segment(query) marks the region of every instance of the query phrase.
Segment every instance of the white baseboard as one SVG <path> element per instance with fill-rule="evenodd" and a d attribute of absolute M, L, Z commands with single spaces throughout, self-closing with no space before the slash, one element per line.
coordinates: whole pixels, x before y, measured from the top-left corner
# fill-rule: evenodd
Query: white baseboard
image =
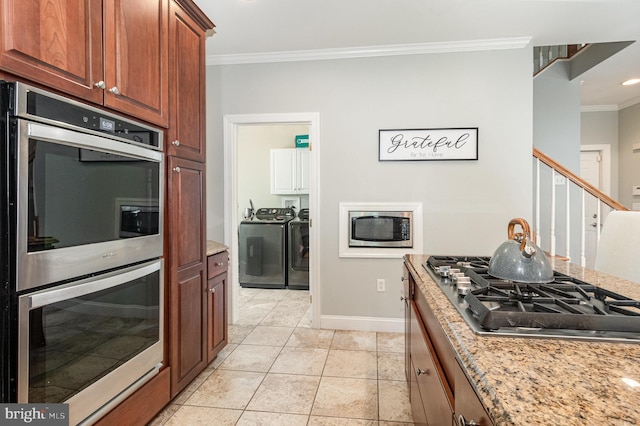
<path fill-rule="evenodd" d="M 405 328 L 404 322 L 404 318 L 390 318 L 368 317 L 342 316 L 322 315 L 320 319 L 320 328 L 325 329 L 345 330 L 364 331 L 387 332 L 404 332 Z"/>

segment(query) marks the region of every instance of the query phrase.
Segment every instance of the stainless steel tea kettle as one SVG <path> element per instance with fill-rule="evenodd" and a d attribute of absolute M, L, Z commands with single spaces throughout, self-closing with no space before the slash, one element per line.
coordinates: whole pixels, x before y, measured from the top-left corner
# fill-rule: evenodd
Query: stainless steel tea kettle
<path fill-rule="evenodd" d="M 489 274 L 497 278 L 514 281 L 529 283 L 547 283 L 553 281 L 553 271 L 547 258 L 543 251 L 531 241 L 530 229 L 527 221 L 521 218 L 513 218 L 508 225 L 508 240 L 501 244 L 495 252 L 490 261 L 488 271 Z M 520 225 L 522 229 L 522 233 L 515 233 L 515 225 Z"/>

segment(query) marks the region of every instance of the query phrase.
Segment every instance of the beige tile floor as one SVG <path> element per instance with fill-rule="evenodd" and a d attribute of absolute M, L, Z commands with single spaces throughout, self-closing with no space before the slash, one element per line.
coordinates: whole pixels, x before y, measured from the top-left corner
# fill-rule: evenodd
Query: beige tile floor
<path fill-rule="evenodd" d="M 238 322 L 229 326 L 229 344 L 197 379 L 152 421 L 151 426 L 216 425 L 287 425 L 296 426 L 369 425 L 373 426 L 412 425 L 412 420 L 407 387 L 404 377 L 404 338 L 402 333 L 390 333 L 312 329 L 308 291 L 252 289 L 244 289 L 240 290 L 240 310 Z"/>

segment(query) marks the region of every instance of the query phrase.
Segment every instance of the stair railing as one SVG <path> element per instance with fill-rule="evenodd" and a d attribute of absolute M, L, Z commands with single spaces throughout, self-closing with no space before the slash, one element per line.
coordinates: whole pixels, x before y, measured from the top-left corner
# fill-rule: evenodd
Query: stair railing
<path fill-rule="evenodd" d="M 540 46 L 534 46 L 533 51 L 534 68 L 533 72 L 534 76 L 555 61 L 559 59 L 569 59 L 583 48 L 587 46 L 586 44 L 572 44 L 570 45 Z"/>
<path fill-rule="evenodd" d="M 558 227 L 556 223 L 557 207 L 556 198 L 556 178 L 566 179 L 564 240 L 565 252 L 564 257 L 570 261 L 572 244 L 571 234 L 572 214 L 571 189 L 578 190 L 580 199 L 579 217 L 580 225 L 579 257 L 581 266 L 586 266 L 585 245 L 586 238 L 585 207 L 585 201 L 587 197 L 595 197 L 597 210 L 595 219 L 596 239 L 596 245 L 600 238 L 601 221 L 603 208 L 608 208 L 612 210 L 628 210 L 627 208 L 578 176 L 537 149 L 533 147 L 534 167 L 534 194 L 535 198 L 534 205 L 534 223 L 533 238 L 537 245 L 544 248 L 548 246 L 548 254 L 552 257 L 557 256 L 556 249 Z M 548 193 L 550 193 L 549 224 L 549 242 L 543 247 L 541 233 L 541 193 L 545 187 L 541 184 L 541 171 L 543 167 L 551 171 L 551 184 Z M 578 214 L 574 213 L 574 218 Z"/>

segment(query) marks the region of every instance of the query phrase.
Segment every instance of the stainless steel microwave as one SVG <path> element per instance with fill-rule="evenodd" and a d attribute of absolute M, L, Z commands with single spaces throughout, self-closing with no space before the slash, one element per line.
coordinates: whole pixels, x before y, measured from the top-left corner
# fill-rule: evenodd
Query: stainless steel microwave
<path fill-rule="evenodd" d="M 403 248 L 413 248 L 413 212 L 409 211 L 349 211 L 349 247 Z"/>

